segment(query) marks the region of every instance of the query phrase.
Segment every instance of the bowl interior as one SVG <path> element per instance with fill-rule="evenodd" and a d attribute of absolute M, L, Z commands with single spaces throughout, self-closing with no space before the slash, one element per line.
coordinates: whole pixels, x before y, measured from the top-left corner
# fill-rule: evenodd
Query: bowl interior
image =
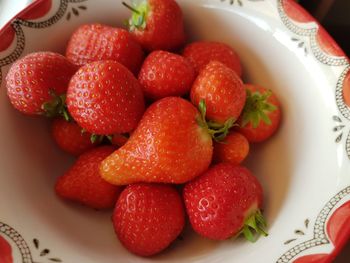
<path fill-rule="evenodd" d="M 191 262 L 219 262 L 234 258 L 236 262 L 259 262 L 254 259 L 264 256 L 263 262 L 273 262 L 285 249 L 282 244 L 296 226 L 303 223 L 306 218 L 317 213 L 332 194 L 327 192 L 327 188 L 334 189 L 339 181 L 329 178 L 330 174 L 338 175 L 342 168 L 340 164 L 342 159 L 339 146 L 333 144 L 331 116 L 338 113 L 333 101 L 334 91 L 327 86 L 329 76 L 325 75 L 322 66 L 304 55 L 291 40 L 291 35 L 279 20 L 274 17 L 275 6 L 247 2 L 244 7 L 231 7 L 227 2 L 213 1 L 189 1 L 181 0 L 184 12 L 189 40 L 208 40 L 225 42 L 233 46 L 240 55 L 244 70 L 244 81 L 271 88 L 281 100 L 283 111 L 283 122 L 277 134 L 267 142 L 259 145 L 252 145 L 250 157 L 245 163 L 263 183 L 266 197 L 265 212 L 269 225 L 269 237 L 259 239 L 257 243 L 251 244 L 241 239 L 215 242 L 201 238 L 192 232 L 188 226 L 183 235 L 183 240 L 178 240 L 162 254 L 151 259 L 142 259 L 131 254 L 122 247 L 114 234 L 111 222 L 111 212 L 100 212 L 62 201 L 55 196 L 53 189 L 54 181 L 73 163 L 74 159 L 58 150 L 50 137 L 49 122 L 42 119 L 25 117 L 11 108 L 2 82 L 0 101 L 0 116 L 2 123 L 3 144 L 0 150 L 1 181 L 0 196 L 4 202 L 0 202 L 0 210 L 6 221 L 17 226 L 17 230 L 29 239 L 37 238 L 64 262 L 145 262 L 149 261 L 170 262 L 186 261 Z M 69 20 L 63 19 L 49 28 L 37 29 L 25 28 L 26 44 L 24 53 L 42 50 L 64 52 L 65 45 L 71 33 L 80 23 L 97 22 L 120 26 L 129 15 L 118 0 L 86 1 L 87 9 Z M 270 255 L 265 255 L 272 247 L 277 249 Z M 58 8 L 60 1 L 53 1 L 54 8 Z M 326 159 L 328 163 L 321 166 L 319 162 Z M 315 205 L 315 199 L 320 200 L 320 205 Z"/>

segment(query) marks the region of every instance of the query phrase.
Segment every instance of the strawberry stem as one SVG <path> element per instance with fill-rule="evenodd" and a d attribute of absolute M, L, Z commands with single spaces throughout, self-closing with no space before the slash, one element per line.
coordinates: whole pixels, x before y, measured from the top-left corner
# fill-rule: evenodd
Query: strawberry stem
<path fill-rule="evenodd" d="M 254 243 L 260 235 L 267 236 L 268 236 L 268 234 L 265 230 L 267 226 L 266 221 L 262 214 L 260 210 L 257 210 L 256 212 L 247 218 L 242 229 L 239 234 L 243 234 L 245 238 L 249 241 Z"/>
<path fill-rule="evenodd" d="M 44 112 L 43 115 L 47 117 L 51 118 L 59 116 L 63 117 L 66 121 L 70 121 L 73 119 L 72 118 L 69 113 L 65 102 L 66 100 L 66 95 L 64 94 L 58 95 L 52 90 L 50 90 L 49 93 L 51 95 L 52 99 L 51 101 L 46 102 L 42 104 L 42 108 Z"/>
<path fill-rule="evenodd" d="M 246 89 L 247 96 L 245 105 L 242 114 L 242 127 L 245 127 L 250 121 L 253 128 L 257 128 L 261 120 L 268 125 L 271 125 L 271 121 L 267 113 L 277 110 L 276 106 L 268 102 L 268 98 L 272 95 L 271 89 L 262 94 L 258 90 L 253 93 L 248 89 Z"/>
<path fill-rule="evenodd" d="M 147 15 L 149 11 L 149 6 L 146 0 L 140 2 L 137 6 L 133 6 L 126 3 L 127 2 L 122 2 L 123 5 L 127 8 L 132 11 L 132 15 L 130 19 L 127 22 L 127 27 L 128 25 L 130 31 L 134 31 L 136 29 L 145 30 L 146 26 Z"/>
<path fill-rule="evenodd" d="M 198 105 L 198 109 L 199 109 L 201 115 L 200 118 L 197 118 L 197 122 L 201 127 L 205 128 L 214 140 L 218 142 L 223 141 L 229 132 L 230 128 L 236 125 L 234 119 L 232 118 L 227 119 L 224 124 L 220 124 L 215 122 L 209 121 L 206 120 L 206 105 L 204 99 L 201 99 Z"/>

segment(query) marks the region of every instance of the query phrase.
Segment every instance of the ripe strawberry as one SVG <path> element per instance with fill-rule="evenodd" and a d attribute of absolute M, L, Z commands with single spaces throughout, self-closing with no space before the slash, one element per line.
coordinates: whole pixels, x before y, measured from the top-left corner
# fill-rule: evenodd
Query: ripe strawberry
<path fill-rule="evenodd" d="M 110 141 L 112 145 L 120 147 L 124 145 L 128 140 L 128 137 L 124 135 L 120 134 L 115 134 L 111 136 Z"/>
<path fill-rule="evenodd" d="M 170 96 L 181 96 L 187 93 L 190 89 L 195 78 L 195 72 L 191 64 L 186 59 L 179 55 L 164 51 L 154 51 L 146 58 L 143 64 L 138 77 L 140 84 L 142 85 L 145 96 L 154 99 L 158 99 Z"/>
<path fill-rule="evenodd" d="M 192 87 L 191 92 L 191 100 L 194 105 L 199 105 L 200 101 L 204 99 L 206 106 L 206 117 L 211 121 L 222 124 L 229 120 L 237 120 L 244 106 L 246 97 L 246 93 L 241 80 L 235 72 L 220 62 L 216 61 L 211 61 L 199 74 Z"/>
<path fill-rule="evenodd" d="M 254 231 L 258 234 L 266 235 L 264 229 L 265 225 L 265 221 L 260 211 L 263 200 L 263 190 L 258 180 L 246 168 L 227 163 L 222 163 L 212 167 L 201 176 L 186 184 L 184 188 L 183 194 L 187 211 L 192 227 L 196 232 L 205 237 L 216 240 L 223 240 L 243 233 L 248 240 L 254 241 Z"/>
<path fill-rule="evenodd" d="M 183 56 L 187 58 L 191 62 L 195 68 L 198 73 L 211 61 L 218 61 L 224 64 L 233 70 L 240 76 L 242 75 L 242 70 L 240 61 L 239 57 L 235 51 L 229 46 L 223 43 L 213 42 L 200 41 L 196 42 L 190 44 L 186 46 L 183 52 Z"/>
<path fill-rule="evenodd" d="M 52 116 L 64 112 L 64 97 L 59 97 L 66 92 L 70 79 L 77 69 L 74 65 L 69 62 L 65 57 L 59 54 L 51 52 L 38 52 L 29 54 L 13 63 L 6 77 L 7 94 L 13 106 L 21 112 L 30 115 L 45 115 Z"/>
<path fill-rule="evenodd" d="M 243 86 L 245 86 L 247 93 L 247 98 L 245 106 L 239 121 L 240 128 L 237 130 L 247 138 L 249 142 L 260 142 L 265 140 L 272 136 L 277 130 L 279 126 L 281 118 L 281 113 L 280 104 L 276 96 L 272 92 L 272 91 L 262 87 L 255 85 L 248 84 Z"/>
<path fill-rule="evenodd" d="M 130 138 L 125 145 L 120 148 L 102 162 L 101 167 L 101 173 L 103 178 L 112 184 L 121 185 L 139 182 L 183 183 L 197 176 L 206 170 L 211 162 L 212 154 L 212 139 L 205 129 L 197 124 L 196 119 L 200 117 L 198 112 L 194 106 L 184 99 L 177 97 L 168 97 L 157 101 L 150 106 L 146 111 L 137 128 L 132 134 Z"/>
<path fill-rule="evenodd" d="M 141 256 L 150 256 L 160 252 L 170 245 L 182 231 L 185 221 L 184 207 L 179 193 L 172 187 L 168 185 L 162 185 L 141 183 L 130 185 L 121 193 L 116 205 L 113 216 L 113 222 L 116 234 L 123 245 L 131 252 Z"/>
<path fill-rule="evenodd" d="M 62 118 L 56 118 L 53 122 L 51 128 L 51 132 L 54 139 L 57 145 L 64 151 L 77 156 L 88 150 L 92 148 L 98 144 L 98 142 L 94 143 L 91 142 L 91 133 L 85 132 L 82 129 L 76 122 L 72 121 L 69 122 Z"/>
<path fill-rule="evenodd" d="M 173 50 L 178 48 L 185 43 L 185 38 L 183 16 L 182 11 L 178 4 L 173 0 L 148 0 L 140 1 L 136 5 L 137 1 L 133 0 L 133 5 L 131 6 L 123 2 L 123 4 L 132 10 L 132 16 L 129 20 L 129 29 L 130 31 L 144 48 L 149 51 L 158 50 Z"/>
<path fill-rule="evenodd" d="M 72 34 L 66 50 L 66 57 L 73 63 L 79 66 L 82 66 L 91 62 L 103 60 L 114 60 L 122 64 L 135 74 L 137 74 L 141 66 L 144 56 L 141 46 L 138 43 L 130 33 L 124 29 L 111 27 L 106 25 L 98 24 L 86 24 L 81 26 Z"/>
<path fill-rule="evenodd" d="M 120 187 L 109 184 L 102 179 L 99 170 L 99 165 L 103 159 L 113 152 L 114 147 L 110 146 L 103 146 L 91 150 L 82 154 L 71 168 L 62 176 L 58 178 L 55 188 L 56 192 L 60 197 L 77 202 L 96 209 L 104 209 L 111 208 L 114 206 L 121 191 Z"/>
<path fill-rule="evenodd" d="M 80 68 L 76 74 L 72 77 L 67 93 L 67 106 L 70 113 L 80 126 L 89 132 L 97 134 L 105 135 L 128 132 L 135 128 L 144 111 L 144 101 L 141 87 L 137 80 L 128 69 L 119 63 L 114 61 L 97 61 L 86 65 Z"/>
<path fill-rule="evenodd" d="M 223 142 L 214 142 L 214 149 L 213 158 L 217 163 L 224 162 L 228 162 L 237 165 L 241 163 L 247 156 L 249 152 L 249 143 L 247 139 L 241 134 L 237 132 L 230 132 L 225 138 Z"/>

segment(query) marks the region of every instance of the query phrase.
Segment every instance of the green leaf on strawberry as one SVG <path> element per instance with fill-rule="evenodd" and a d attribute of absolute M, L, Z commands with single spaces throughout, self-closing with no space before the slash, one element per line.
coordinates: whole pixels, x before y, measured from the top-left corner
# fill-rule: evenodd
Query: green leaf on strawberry
<path fill-rule="evenodd" d="M 256 241 L 258 236 L 262 235 L 264 236 L 268 236 L 268 234 L 265 230 L 267 226 L 266 221 L 262 214 L 260 210 L 256 210 L 258 211 L 256 212 L 247 218 L 241 231 L 239 234 L 243 234 L 246 239 L 251 242 L 255 242 Z"/>
<path fill-rule="evenodd" d="M 142 29 L 142 30 L 146 28 L 146 21 L 149 10 L 149 6 L 147 2 L 148 1 L 142 1 L 141 3 L 132 6 L 124 2 L 122 2 L 123 5 L 132 11 L 132 15 L 127 24 L 130 30 L 130 31 L 134 31 L 136 29 Z"/>
<path fill-rule="evenodd" d="M 51 101 L 46 102 L 42 104 L 43 115 L 50 118 L 59 116 L 63 117 L 66 121 L 71 121 L 72 119 L 67 109 L 66 102 L 65 104 L 66 98 L 66 94 L 57 95 L 53 90 L 50 90 L 49 93 L 52 98 Z"/>
<path fill-rule="evenodd" d="M 235 126 L 235 120 L 232 118 L 227 119 L 224 124 L 220 124 L 212 121 L 207 121 L 206 118 L 206 105 L 204 99 L 201 99 L 198 105 L 198 108 L 201 114 L 201 116 L 197 118 L 197 123 L 202 127 L 206 129 L 207 131 L 215 141 L 219 142 L 223 141 L 228 134 L 231 127 Z"/>
<path fill-rule="evenodd" d="M 250 121 L 253 127 L 253 128 L 257 128 L 260 122 L 262 121 L 268 125 L 271 125 L 271 121 L 268 115 L 268 113 L 276 110 L 277 108 L 276 106 L 268 102 L 268 100 L 272 93 L 270 90 L 262 94 L 258 91 L 253 91 L 246 89 L 247 96 L 245 105 L 243 110 L 242 117 L 242 127 L 245 127 Z"/>

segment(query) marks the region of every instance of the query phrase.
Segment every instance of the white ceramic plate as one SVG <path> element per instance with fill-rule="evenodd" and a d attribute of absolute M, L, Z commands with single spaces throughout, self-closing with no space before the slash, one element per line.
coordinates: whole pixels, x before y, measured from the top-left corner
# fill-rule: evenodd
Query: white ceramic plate
<path fill-rule="evenodd" d="M 109 212 L 98 212 L 60 201 L 55 195 L 53 189 L 55 178 L 63 173 L 72 162 L 71 158 L 59 151 L 52 142 L 46 120 L 25 117 L 14 110 L 7 99 L 3 81 L 0 92 L 0 125 L 1 129 L 0 168 L 0 262 L 10 263 L 5 257 L 8 252 L 15 263 L 52 262 L 76 263 L 143 262 L 237 262 L 242 263 L 331 262 L 349 237 L 350 231 L 350 65 L 344 54 L 318 23 L 292 0 L 178 0 L 184 10 L 189 38 L 215 40 L 229 43 L 238 51 L 243 63 L 245 81 L 261 84 L 274 90 L 282 101 L 284 118 L 282 126 L 277 135 L 264 144 L 252 147 L 252 154 L 247 164 L 262 181 L 266 192 L 265 213 L 269 223 L 269 236 L 251 244 L 240 239 L 221 242 L 213 242 L 201 238 L 189 230 L 184 233 L 182 241 L 178 241 L 162 254 L 150 259 L 139 258 L 126 251 L 119 243 L 113 232 Z M 120 26 L 129 13 L 118 0 L 39 0 L 20 14 L 0 31 L 0 63 L 2 78 L 6 75 L 9 65 L 19 57 L 33 51 L 48 50 L 62 52 L 72 31 L 81 23 L 98 22 Z"/>

